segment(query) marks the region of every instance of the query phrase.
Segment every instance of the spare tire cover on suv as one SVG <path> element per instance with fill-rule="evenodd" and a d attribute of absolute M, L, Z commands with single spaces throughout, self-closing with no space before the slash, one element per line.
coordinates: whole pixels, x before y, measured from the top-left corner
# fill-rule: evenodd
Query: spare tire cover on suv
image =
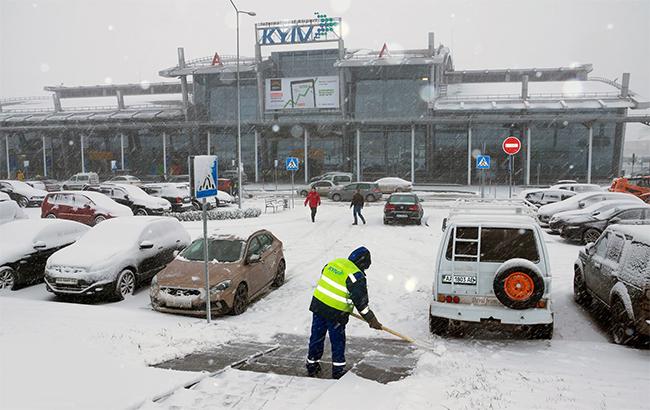
<path fill-rule="evenodd" d="M 528 260 L 519 258 L 513 258 L 503 263 L 497 270 L 493 283 L 493 288 L 495 295 L 504 306 L 514 309 L 526 309 L 535 307 L 537 303 L 542 297 L 545 290 L 544 281 L 541 273 L 537 266 Z"/>

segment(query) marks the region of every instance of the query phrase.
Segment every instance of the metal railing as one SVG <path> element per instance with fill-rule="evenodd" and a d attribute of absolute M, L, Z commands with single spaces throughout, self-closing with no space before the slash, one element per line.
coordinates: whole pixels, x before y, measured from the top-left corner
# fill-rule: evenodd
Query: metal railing
<path fill-rule="evenodd" d="M 604 92 L 586 92 L 584 93 L 539 93 L 529 94 L 528 99 L 569 99 L 610 98 L 620 97 L 618 93 Z M 496 101 L 503 100 L 522 100 L 521 94 L 466 94 L 461 96 L 447 95 L 444 99 L 453 101 L 474 100 Z"/>

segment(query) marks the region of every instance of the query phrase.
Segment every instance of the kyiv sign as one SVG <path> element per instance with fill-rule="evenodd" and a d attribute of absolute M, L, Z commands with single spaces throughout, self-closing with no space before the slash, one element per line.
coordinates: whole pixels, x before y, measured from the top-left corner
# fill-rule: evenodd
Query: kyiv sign
<path fill-rule="evenodd" d="M 335 18 L 329 17 L 316 11 L 316 18 L 312 19 L 292 20 L 275 22 L 259 23 L 255 25 L 257 41 L 258 45 L 270 45 L 297 44 L 318 42 L 337 41 L 340 39 L 341 18 Z"/>

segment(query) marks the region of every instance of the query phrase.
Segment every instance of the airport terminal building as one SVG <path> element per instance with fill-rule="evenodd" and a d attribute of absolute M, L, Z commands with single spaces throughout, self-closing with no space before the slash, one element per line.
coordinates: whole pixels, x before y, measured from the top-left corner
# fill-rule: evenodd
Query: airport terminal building
<path fill-rule="evenodd" d="M 241 108 L 242 164 L 249 181 L 272 181 L 276 159 L 282 167 L 285 157 L 296 156 L 302 161 L 297 181 L 332 170 L 353 172 L 361 181 L 394 175 L 421 184 L 478 184 L 475 156 L 480 153 L 492 156 L 491 170 L 485 172 L 489 182 L 500 184 L 507 181 L 509 165 L 500 143 L 508 136 L 518 136 L 523 145 L 513 162 L 515 183 L 522 185 L 548 184 L 562 178 L 606 183 L 620 173 L 626 122 L 650 122 L 650 117 L 634 115 L 634 110 L 649 108 L 650 104 L 630 89 L 630 75 L 624 74 L 620 83 L 590 76 L 592 65 L 552 68 L 456 70 L 450 48 L 435 44 L 433 32 L 422 36 L 422 50 L 356 50 L 346 49 L 340 31 L 340 19 L 317 14 L 317 18 L 256 24 L 255 58 L 239 58 Z M 237 59 L 216 53 L 210 57 L 186 60 L 182 49 L 178 50 L 178 66 L 160 70 L 161 76 L 175 81 L 157 83 L 69 87 L 61 86 L 46 87 L 52 97 L 0 100 L 0 178 L 13 177 L 19 169 L 26 170 L 28 178 L 38 175 L 62 179 L 76 172 L 95 171 L 105 176 L 126 172 L 148 180 L 187 172 L 187 156 L 211 153 L 219 156 L 220 172 L 237 167 Z"/>

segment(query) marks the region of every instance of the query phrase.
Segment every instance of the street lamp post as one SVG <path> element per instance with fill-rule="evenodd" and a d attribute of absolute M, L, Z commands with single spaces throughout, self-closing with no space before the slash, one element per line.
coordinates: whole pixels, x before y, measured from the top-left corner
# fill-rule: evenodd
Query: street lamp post
<path fill-rule="evenodd" d="M 241 137 L 241 105 L 240 82 L 240 50 L 239 27 L 239 15 L 243 13 L 253 17 L 257 13 L 250 11 L 243 11 L 238 9 L 233 0 L 229 0 L 236 12 L 236 77 L 237 99 L 237 131 L 238 161 L 237 165 L 238 169 L 238 206 L 240 210 L 242 207 L 242 195 L 243 191 L 242 186 L 242 151 L 241 144 L 242 146 Z"/>

